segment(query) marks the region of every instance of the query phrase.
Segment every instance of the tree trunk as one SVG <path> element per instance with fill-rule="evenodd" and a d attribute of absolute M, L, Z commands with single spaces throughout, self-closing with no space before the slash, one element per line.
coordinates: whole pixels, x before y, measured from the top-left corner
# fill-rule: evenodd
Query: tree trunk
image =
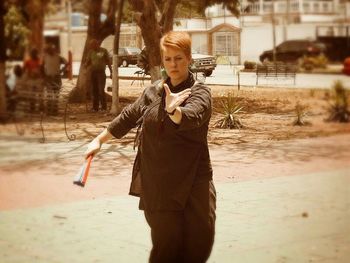
<path fill-rule="evenodd" d="M 7 116 L 7 107 L 6 96 L 5 75 L 5 71 L 6 51 L 5 36 L 4 29 L 5 25 L 4 24 L 4 16 L 6 12 L 5 8 L 4 7 L 4 1 L 0 1 L 0 120 L 1 122 L 6 120 Z"/>
<path fill-rule="evenodd" d="M 89 15 L 87 35 L 86 42 L 85 40 L 83 54 L 79 71 L 79 74 L 76 86 L 70 95 L 70 101 L 77 102 L 83 102 L 90 98 L 91 90 L 90 81 L 89 77 L 90 75 L 88 70 L 85 65 L 87 54 L 89 50 L 88 46 L 91 39 L 96 39 L 102 42 L 107 36 L 114 34 L 115 15 L 116 5 L 116 0 L 110 0 L 107 13 L 107 18 L 102 24 L 100 20 L 100 16 L 102 11 L 102 0 L 89 0 Z"/>
<path fill-rule="evenodd" d="M 44 28 L 44 23 L 45 11 L 49 0 L 32 0 L 28 1 L 25 8 L 27 13 L 29 17 L 28 22 L 28 26 L 31 31 L 30 35 L 29 36 L 29 49 L 28 51 L 33 48 L 36 48 L 39 52 L 39 54 L 41 54 L 43 50 L 44 40 L 43 32 Z"/>
<path fill-rule="evenodd" d="M 150 67 L 151 81 L 153 82 L 161 78 L 160 68 L 161 62 L 160 43 L 160 39 L 163 34 L 173 29 L 173 20 L 177 4 L 178 4 L 179 0 L 167 0 L 162 7 L 158 8 L 163 8 L 162 13 L 162 17 L 158 23 L 156 15 L 157 11 L 156 4 L 154 0 L 145 0 L 141 1 L 135 0 L 129 0 L 129 1 L 135 12 L 135 18 L 136 22 L 141 29 L 141 33 L 147 49 Z"/>
<path fill-rule="evenodd" d="M 0 61 L 0 122 L 2 122 L 6 120 L 7 118 L 7 105 L 6 94 L 6 90 L 5 81 L 6 83 L 5 74 L 5 63 L 4 61 Z"/>
<path fill-rule="evenodd" d="M 117 19 L 115 29 L 114 43 L 113 56 L 113 81 L 112 98 L 111 113 L 113 114 L 117 114 L 119 110 L 119 83 L 118 60 L 118 54 L 119 46 L 120 32 L 121 22 L 123 13 L 124 0 L 119 0 L 118 6 Z"/>
<path fill-rule="evenodd" d="M 160 47 L 161 29 L 158 23 L 156 16 L 157 11 L 156 6 L 154 0 L 144 0 L 142 5 L 137 1 L 132 1 L 130 2 L 135 10 L 138 12 L 135 14 L 135 18 L 138 25 L 141 29 L 141 33 L 147 50 L 150 67 L 151 81 L 153 82 L 161 78 L 160 67 L 161 62 L 160 55 Z"/>
<path fill-rule="evenodd" d="M 175 13 L 176 7 L 179 2 L 179 0 L 167 0 L 165 4 L 162 13 L 162 17 L 160 21 L 160 25 L 162 26 L 162 33 L 164 34 L 172 30 L 173 30 L 173 26 Z"/>
<path fill-rule="evenodd" d="M 151 66 L 150 69 L 151 81 L 152 83 L 162 78 L 161 72 L 161 68 L 158 64 L 158 66 Z"/>

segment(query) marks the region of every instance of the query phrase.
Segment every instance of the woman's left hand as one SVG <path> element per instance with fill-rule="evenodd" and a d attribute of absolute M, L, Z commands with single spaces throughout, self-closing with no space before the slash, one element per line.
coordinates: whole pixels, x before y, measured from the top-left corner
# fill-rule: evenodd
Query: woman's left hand
<path fill-rule="evenodd" d="M 178 93 L 172 93 L 168 85 L 166 84 L 164 84 L 164 89 L 166 94 L 165 103 L 165 110 L 169 113 L 173 112 L 178 106 L 179 106 L 189 97 L 191 93 L 191 89 L 189 88 L 182 91 Z"/>

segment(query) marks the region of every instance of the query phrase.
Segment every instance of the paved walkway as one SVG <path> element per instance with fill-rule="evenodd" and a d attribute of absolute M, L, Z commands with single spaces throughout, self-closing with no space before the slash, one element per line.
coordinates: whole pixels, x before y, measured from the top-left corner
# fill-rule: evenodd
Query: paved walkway
<path fill-rule="evenodd" d="M 218 184 L 217 233 L 213 252 L 209 262 L 349 262 L 350 256 L 350 189 L 350 168 L 331 172 L 285 177 L 272 178 L 264 180 Z M 96 200 L 21 210 L 7 211 L 0 213 L 0 262 L 147 262 L 150 245 L 149 231 L 141 212 L 137 211 L 137 203 L 135 197 L 119 197 L 103 198 Z"/>
<path fill-rule="evenodd" d="M 329 72 L 338 72 L 338 74 L 306 73 L 297 73 L 295 81 L 295 86 L 292 78 L 259 78 L 259 86 L 279 87 L 290 88 L 315 88 L 330 89 L 336 80 L 341 80 L 349 89 L 349 77 L 341 73 L 342 65 L 329 65 Z M 238 76 L 234 74 L 235 66 L 225 65 L 218 65 L 211 76 L 206 78 L 205 82 L 210 85 L 238 85 Z M 240 77 L 240 85 L 245 86 L 256 86 L 256 72 L 241 72 Z M 128 76 L 130 77 L 135 76 L 135 72 L 139 70 L 139 68 L 134 66 L 130 66 L 126 68 L 120 67 L 119 70 L 119 75 L 124 77 Z M 78 75 L 80 64 L 79 62 L 74 62 L 73 69 L 74 76 Z M 107 77 L 107 85 L 110 86 L 111 80 Z M 109 72 L 106 68 L 106 75 L 109 76 Z M 148 81 L 144 82 L 148 84 Z"/>
<path fill-rule="evenodd" d="M 277 142 L 266 145 L 240 145 L 211 148 L 218 197 L 217 208 L 217 233 L 212 255 L 209 262 L 225 263 L 286 262 L 350 262 L 350 156 L 349 149 L 350 135 L 340 135 L 326 138 Z M 104 155 L 98 157 L 92 167 L 93 173 L 86 188 L 82 189 L 72 185 L 72 174 L 79 165 L 86 142 L 51 142 L 44 144 L 28 141 L 15 141 L 8 137 L 0 141 L 0 207 L 4 207 L 0 213 L 0 263 L 24 262 L 54 262 L 147 262 L 150 245 L 149 230 L 141 212 L 137 210 L 137 199 L 126 195 L 130 175 L 131 161 L 135 154 L 129 146 L 104 145 Z M 46 201 L 32 206 L 22 200 L 17 207 L 6 208 L 6 200 L 11 193 L 23 193 L 23 199 L 31 200 L 33 191 L 45 196 Z M 114 176 L 101 176 L 111 163 L 117 166 Z M 124 192 L 115 190 L 118 183 L 123 186 Z M 105 190 L 101 195 L 96 186 Z M 9 148 L 9 154 L 3 154 Z M 22 209 L 20 204 L 26 204 Z"/>

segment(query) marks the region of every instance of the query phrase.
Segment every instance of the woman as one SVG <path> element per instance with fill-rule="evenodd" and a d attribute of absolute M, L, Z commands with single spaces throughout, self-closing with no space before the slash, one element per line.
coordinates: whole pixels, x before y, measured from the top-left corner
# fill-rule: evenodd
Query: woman
<path fill-rule="evenodd" d="M 205 262 L 209 257 L 214 240 L 215 224 L 215 208 L 216 198 L 214 186 L 212 182 L 212 171 L 207 142 L 208 125 L 211 115 L 211 95 L 208 87 L 195 81 L 193 76 L 188 69 L 191 62 L 191 39 L 187 33 L 179 32 L 169 32 L 160 40 L 162 61 L 168 77 L 166 80 L 157 82 L 145 89 L 143 93 L 133 104 L 126 107 L 118 117 L 114 119 L 107 129 L 100 134 L 90 143 L 86 152 L 86 157 L 99 151 L 101 145 L 113 136 L 119 138 L 126 134 L 130 129 L 140 124 L 141 130 L 138 151 L 134 165 L 130 194 L 140 196 L 140 209 L 144 210 L 145 217 L 150 227 L 153 246 L 150 256 L 150 262 Z"/>

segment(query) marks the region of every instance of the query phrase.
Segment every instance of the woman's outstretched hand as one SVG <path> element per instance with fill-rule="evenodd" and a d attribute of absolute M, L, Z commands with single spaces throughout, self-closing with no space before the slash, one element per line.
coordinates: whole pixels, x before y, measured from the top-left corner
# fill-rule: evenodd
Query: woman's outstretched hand
<path fill-rule="evenodd" d="M 89 144 L 87 149 L 84 154 L 85 159 L 87 159 L 90 155 L 94 155 L 93 156 L 97 154 L 100 150 L 101 146 L 101 143 L 99 139 L 100 138 L 96 138 L 92 140 Z"/>
<path fill-rule="evenodd" d="M 178 93 L 172 93 L 168 85 L 166 84 L 164 84 L 164 89 L 166 94 L 165 103 L 165 110 L 169 113 L 173 112 L 178 106 L 179 106 L 189 97 L 191 93 L 191 89 L 189 88 L 182 91 Z"/>

